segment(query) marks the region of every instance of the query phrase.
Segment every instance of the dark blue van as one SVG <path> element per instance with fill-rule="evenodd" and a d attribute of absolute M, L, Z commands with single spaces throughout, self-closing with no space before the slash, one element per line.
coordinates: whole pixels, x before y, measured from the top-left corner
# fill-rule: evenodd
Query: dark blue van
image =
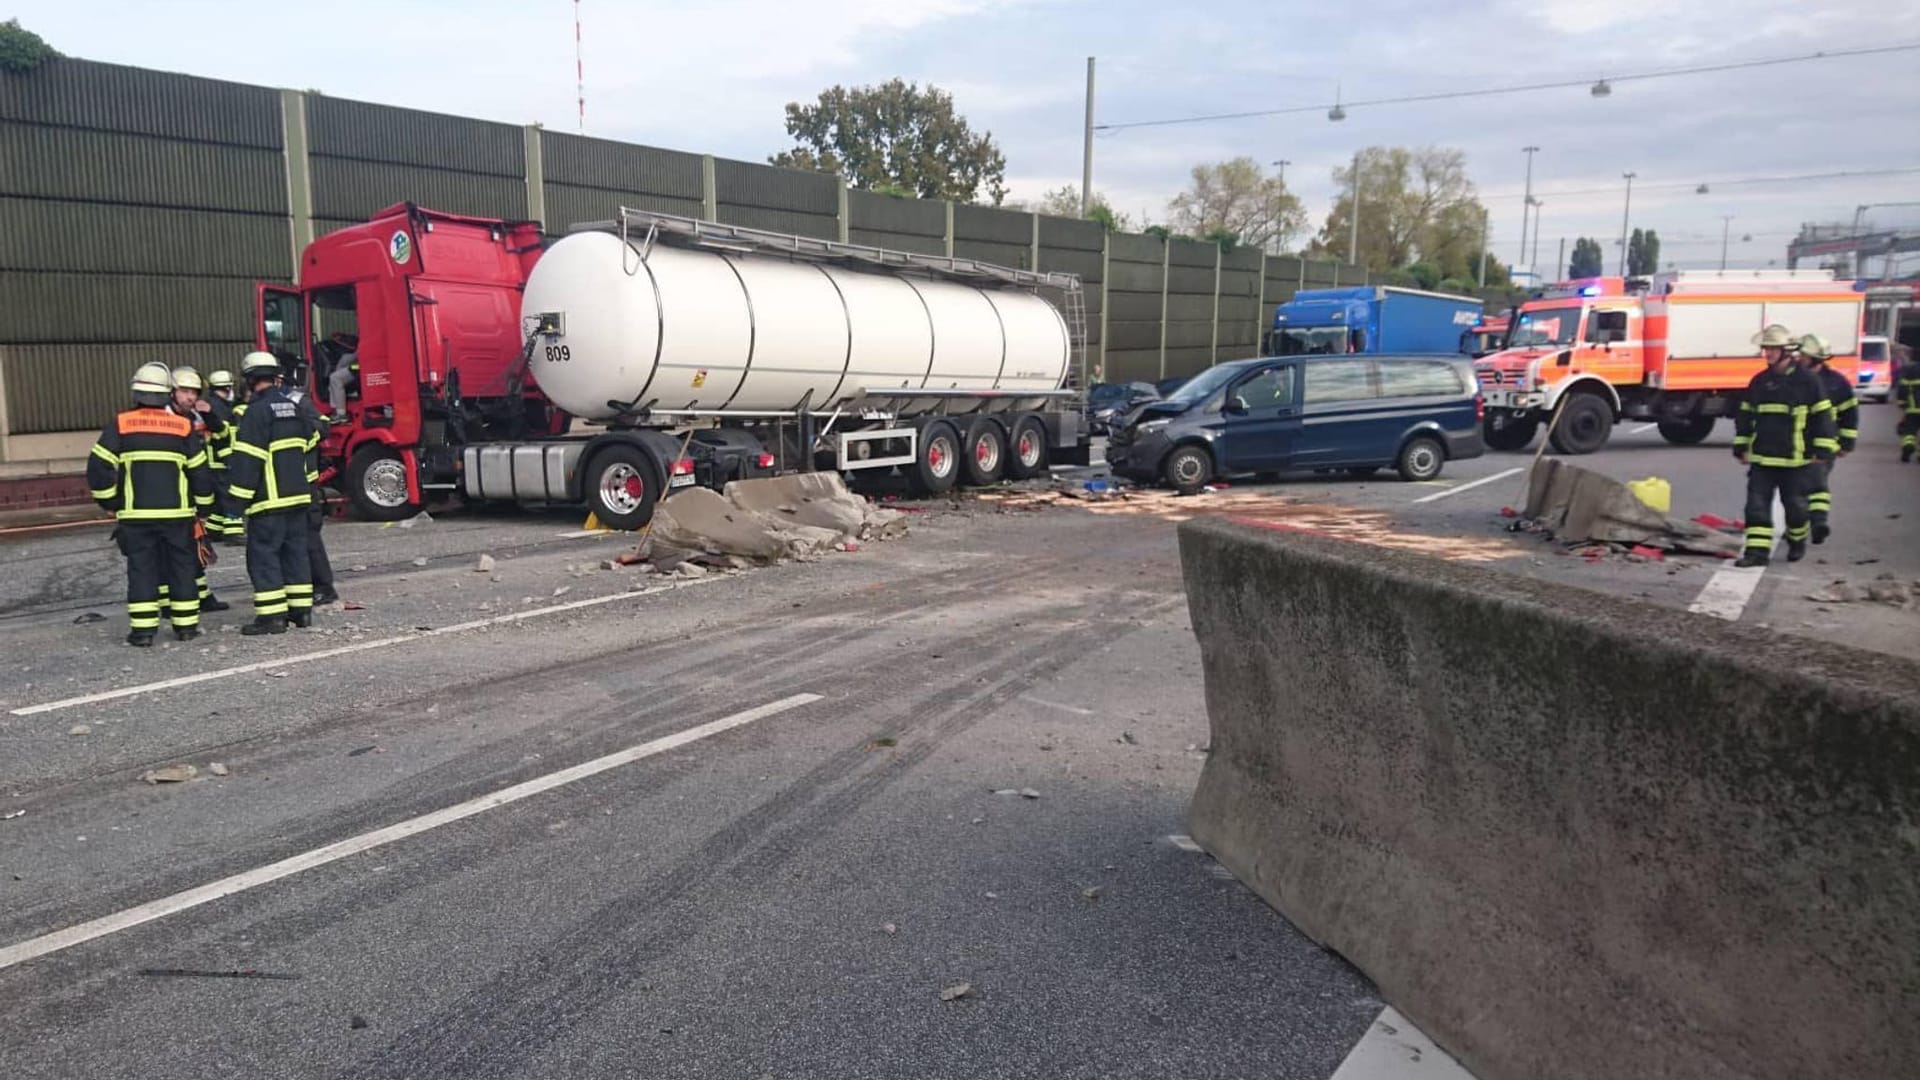
<path fill-rule="evenodd" d="M 1390 465 L 1409 481 L 1434 479 L 1448 460 L 1481 456 L 1484 449 L 1481 433 L 1483 405 L 1470 361 L 1458 356 L 1420 354 L 1299 356 L 1254 359 L 1221 364 L 1199 374 L 1164 399 L 1147 405 L 1110 436 L 1105 457 L 1114 474 L 1146 482 L 1160 481 L 1185 493 L 1199 490 L 1215 476 L 1341 469 L 1365 476 Z"/>

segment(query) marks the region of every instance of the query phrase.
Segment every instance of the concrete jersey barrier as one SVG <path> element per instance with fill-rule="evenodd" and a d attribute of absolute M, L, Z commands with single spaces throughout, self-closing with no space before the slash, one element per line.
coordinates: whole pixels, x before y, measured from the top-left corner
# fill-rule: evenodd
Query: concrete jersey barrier
<path fill-rule="evenodd" d="M 1183 523 L 1179 537 L 1192 618 L 1203 656 L 1213 749 L 1191 808 L 1193 837 L 1305 932 L 1359 966 L 1399 1008 L 1485 1080 L 1920 1078 L 1920 665 L 1417 555 L 1211 518 Z"/>

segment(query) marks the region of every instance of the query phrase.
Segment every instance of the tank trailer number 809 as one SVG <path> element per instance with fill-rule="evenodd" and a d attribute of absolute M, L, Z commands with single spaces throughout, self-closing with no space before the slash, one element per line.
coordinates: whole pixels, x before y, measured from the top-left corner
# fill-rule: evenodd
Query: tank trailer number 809
<path fill-rule="evenodd" d="M 569 362 L 571 358 L 569 345 L 548 345 L 545 349 L 545 359 L 549 362 Z"/>

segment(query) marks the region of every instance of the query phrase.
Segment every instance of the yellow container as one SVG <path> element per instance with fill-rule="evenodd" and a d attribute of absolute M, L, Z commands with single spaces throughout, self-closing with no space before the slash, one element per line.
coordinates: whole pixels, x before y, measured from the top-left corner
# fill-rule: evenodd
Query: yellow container
<path fill-rule="evenodd" d="M 1651 508 L 1663 514 L 1671 512 L 1671 488 L 1668 481 L 1656 476 L 1628 482 L 1627 486 L 1639 500 Z"/>

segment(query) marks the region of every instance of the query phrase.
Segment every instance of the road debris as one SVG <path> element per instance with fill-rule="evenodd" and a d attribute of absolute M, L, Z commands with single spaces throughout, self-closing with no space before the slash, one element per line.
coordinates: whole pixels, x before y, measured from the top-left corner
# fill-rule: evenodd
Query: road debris
<path fill-rule="evenodd" d="M 376 750 L 378 746 L 372 745 L 357 748 L 349 751 L 346 756 L 351 757 L 361 756 Z"/>
<path fill-rule="evenodd" d="M 1703 521 L 1707 514 L 1688 522 L 1676 519 L 1644 502 L 1629 485 L 1611 477 L 1553 458 L 1540 460 L 1529 473 L 1526 504 L 1510 531 L 1523 531 L 1522 522 L 1535 522 L 1536 530 L 1567 544 L 1624 545 L 1623 555 L 1635 547 L 1713 556 L 1737 555 L 1743 540 Z M 1589 561 L 1599 561 L 1616 552 L 1614 548 L 1588 546 L 1577 553 Z"/>
<path fill-rule="evenodd" d="M 943 1002 L 950 1002 L 971 996 L 974 989 L 971 983 L 961 982 L 945 987 L 940 993 L 940 997 Z"/>
<path fill-rule="evenodd" d="M 411 565 L 415 567 L 425 567 L 430 563 L 427 557 L 422 556 L 411 559 Z"/>
<path fill-rule="evenodd" d="M 345 601 L 342 605 L 342 611 L 361 611 L 365 610 L 364 605 L 353 601 Z"/>
<path fill-rule="evenodd" d="M 225 777 L 231 774 L 228 766 L 221 762 L 211 762 L 208 766 L 208 770 L 210 774 L 216 777 Z"/>
<path fill-rule="evenodd" d="M 552 593 L 552 597 L 557 598 L 565 595 L 572 591 L 572 587 L 563 585 L 555 588 Z"/>
<path fill-rule="evenodd" d="M 1019 795 L 1025 799 L 1034 800 L 1039 800 L 1042 796 L 1038 790 L 1031 788 L 1024 788 L 1019 791 Z"/>
<path fill-rule="evenodd" d="M 150 770 L 142 774 L 141 779 L 151 785 L 188 782 L 196 778 L 199 771 L 197 767 L 191 764 L 176 764 Z"/>
<path fill-rule="evenodd" d="M 68 736 L 82 736 L 90 734 L 92 729 L 89 725 L 83 724 L 76 724 L 69 729 Z"/>
<path fill-rule="evenodd" d="M 474 569 L 475 573 L 491 574 L 496 569 L 496 561 L 491 555 L 484 553 L 478 556 Z"/>
<path fill-rule="evenodd" d="M 369 1026 L 369 1022 L 363 1015 L 355 1014 L 350 1017 L 349 1028 L 356 1030 L 364 1029 Z"/>
<path fill-rule="evenodd" d="M 138 971 L 141 976 L 154 977 L 215 978 L 296 981 L 302 978 L 300 974 L 267 972 L 252 969 L 230 970 L 204 970 L 177 968 L 145 968 Z"/>
<path fill-rule="evenodd" d="M 265 674 L 271 678 L 282 679 L 290 677 L 290 673 L 283 670 L 281 671 L 270 671 Z"/>
<path fill-rule="evenodd" d="M 410 529 L 419 524 L 430 524 L 435 520 L 427 511 L 422 510 L 412 517 L 398 523 L 401 529 Z"/>
<path fill-rule="evenodd" d="M 889 922 L 882 925 L 881 930 L 888 935 L 894 935 L 898 933 L 898 928 L 896 924 Z"/>
<path fill-rule="evenodd" d="M 73 625 L 85 625 L 105 621 L 105 616 L 97 612 L 88 612 L 76 617 L 73 621 Z"/>
<path fill-rule="evenodd" d="M 0 821 L 16 819 L 23 816 L 28 812 L 24 809 L 18 809 L 4 814 L 0 814 Z"/>
<path fill-rule="evenodd" d="M 1118 742 L 1128 745 L 1138 745 L 1138 740 L 1131 731 L 1123 731 L 1120 735 Z"/>
<path fill-rule="evenodd" d="M 1082 890 L 1082 894 L 1083 898 L 1089 901 L 1096 901 L 1102 896 L 1104 891 L 1103 887 L 1095 886 Z"/>

